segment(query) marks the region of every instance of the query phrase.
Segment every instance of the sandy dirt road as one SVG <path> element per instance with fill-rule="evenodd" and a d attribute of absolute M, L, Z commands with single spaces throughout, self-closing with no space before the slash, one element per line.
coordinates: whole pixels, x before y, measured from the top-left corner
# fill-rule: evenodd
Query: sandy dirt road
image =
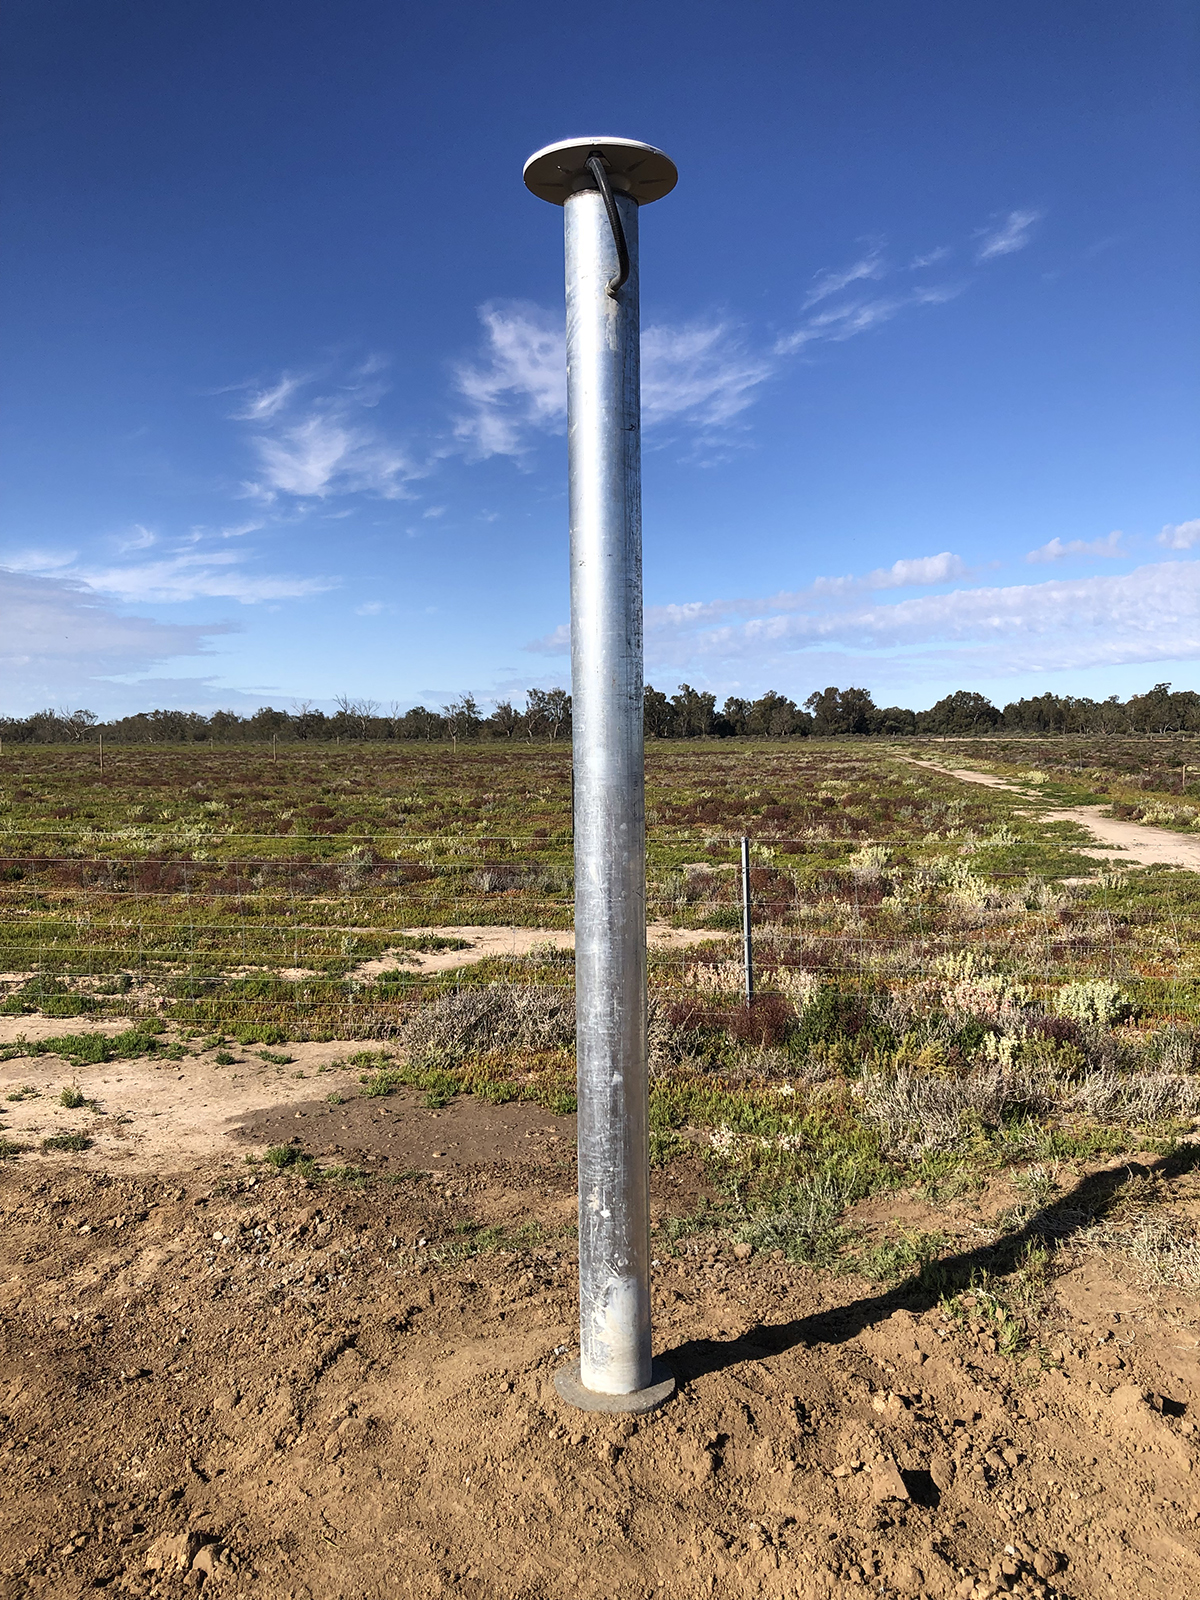
<path fill-rule="evenodd" d="M 1120 851 L 1122 860 L 1143 866 L 1166 865 L 1200 871 L 1200 840 L 1168 830 L 1107 817 L 1100 806 L 1082 806 L 1063 809 L 1048 809 L 1044 814 L 1047 821 L 1069 821 L 1087 828 L 1104 848 L 1084 849 L 1080 852 L 1114 863 L 1113 851 Z M 964 781 L 1004 790 L 1029 798 L 1027 790 L 987 773 L 905 757 L 918 767 L 928 768 Z"/>

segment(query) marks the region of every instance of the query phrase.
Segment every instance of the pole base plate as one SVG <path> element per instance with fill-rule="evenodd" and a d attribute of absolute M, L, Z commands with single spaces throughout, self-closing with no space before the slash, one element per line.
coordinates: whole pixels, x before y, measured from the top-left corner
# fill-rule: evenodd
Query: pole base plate
<path fill-rule="evenodd" d="M 644 1389 L 626 1394 L 607 1394 L 585 1388 L 580 1380 L 581 1363 L 577 1360 L 555 1373 L 554 1384 L 560 1398 L 578 1409 L 613 1414 L 643 1414 L 661 1407 L 673 1394 L 676 1387 L 675 1376 L 657 1359 L 652 1362 L 652 1383 Z"/>

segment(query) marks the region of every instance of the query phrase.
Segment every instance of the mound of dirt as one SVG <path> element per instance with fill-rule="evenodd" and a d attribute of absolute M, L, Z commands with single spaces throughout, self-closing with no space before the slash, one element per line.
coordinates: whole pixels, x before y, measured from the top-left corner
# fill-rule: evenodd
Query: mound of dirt
<path fill-rule="evenodd" d="M 553 1372 L 576 1354 L 572 1147 L 562 1122 L 535 1111 L 503 1151 L 496 1121 L 516 1108 L 481 1107 L 467 1117 L 387 1114 L 437 1133 L 437 1168 L 347 1188 L 229 1160 L 174 1180 L 19 1163 L 0 1174 L 0 1596 L 61 1600 L 92 1594 L 355 1600 L 396 1595 L 511 1600 L 872 1596 L 983 1599 L 1000 1594 L 1181 1600 L 1200 1591 L 1194 1314 L 1186 1303 L 1129 1289 L 1085 1259 L 1060 1278 L 1045 1362 L 1009 1360 L 911 1287 L 891 1292 L 756 1255 L 744 1260 L 708 1235 L 670 1240 L 667 1219 L 695 1211 L 703 1169 L 655 1171 L 657 1346 L 680 1381 L 676 1398 L 646 1419 L 612 1419 L 568 1410 L 552 1388 Z M 490 1137 L 503 1159 L 479 1159 Z"/>

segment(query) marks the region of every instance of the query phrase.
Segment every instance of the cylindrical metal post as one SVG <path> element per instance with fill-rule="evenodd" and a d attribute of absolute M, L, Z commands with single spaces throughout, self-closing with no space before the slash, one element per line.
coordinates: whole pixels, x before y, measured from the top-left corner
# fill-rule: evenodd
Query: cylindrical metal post
<path fill-rule="evenodd" d="M 665 160 L 660 153 L 625 141 L 600 140 L 542 151 L 526 165 L 526 183 L 539 194 L 530 172 L 552 152 L 565 212 L 567 369 L 570 498 L 579 1206 L 580 1362 L 556 1378 L 563 1398 L 592 1409 L 644 1410 L 662 1402 L 674 1388 L 673 1378 L 653 1367 L 651 1349 L 643 712 L 637 186 L 619 171 L 623 152 Z M 628 274 L 623 282 L 619 230 L 627 250 Z M 604 165 L 599 179 L 586 163 L 598 156 Z"/>
<path fill-rule="evenodd" d="M 575 774 L 575 884 L 581 1341 L 581 1383 L 599 1393 L 628 1394 L 651 1383 L 646 1015 L 639 348 L 636 201 L 615 195 L 630 254 L 630 276 L 616 299 L 605 292 L 618 267 L 613 234 L 600 193 L 583 190 L 565 204 L 572 615 L 572 682 Z"/>
<path fill-rule="evenodd" d="M 741 856 L 743 931 L 745 996 L 747 1007 L 752 1004 L 754 995 L 753 981 L 752 918 L 749 839 L 746 835 L 741 840 Z"/>

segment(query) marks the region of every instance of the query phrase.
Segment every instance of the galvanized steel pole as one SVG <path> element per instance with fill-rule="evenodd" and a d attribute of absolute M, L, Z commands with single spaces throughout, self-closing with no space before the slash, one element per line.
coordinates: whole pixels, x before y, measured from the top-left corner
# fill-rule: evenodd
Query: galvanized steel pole
<path fill-rule="evenodd" d="M 642 630 L 638 256 L 638 206 L 668 191 L 676 179 L 673 164 L 653 147 L 608 138 L 555 145 L 529 159 L 524 178 L 533 192 L 564 205 L 571 556 L 579 1199 L 580 1360 L 555 1378 L 562 1397 L 592 1410 L 644 1411 L 664 1402 L 675 1380 L 651 1361 Z"/>
<path fill-rule="evenodd" d="M 752 921 L 751 882 L 750 871 L 750 842 L 748 836 L 741 836 L 741 865 L 743 905 L 743 919 L 744 988 L 747 1008 L 752 1005 L 754 996 L 753 974 Z"/>

